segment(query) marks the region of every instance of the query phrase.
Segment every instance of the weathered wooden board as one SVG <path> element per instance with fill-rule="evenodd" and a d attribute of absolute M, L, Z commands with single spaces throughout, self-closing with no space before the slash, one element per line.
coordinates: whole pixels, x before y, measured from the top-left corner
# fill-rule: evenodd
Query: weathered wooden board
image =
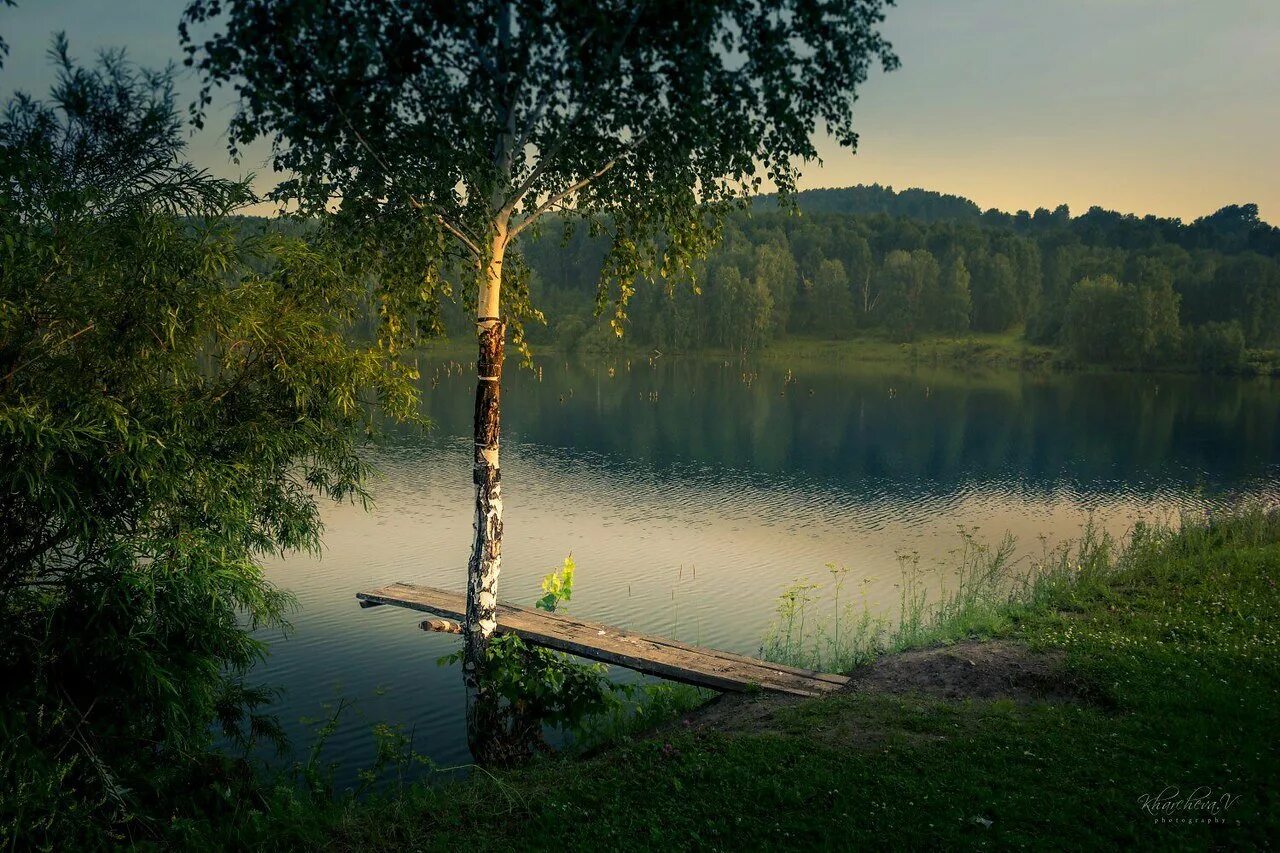
<path fill-rule="evenodd" d="M 565 615 L 500 603 L 497 609 L 498 631 L 514 633 L 531 643 L 682 682 L 728 691 L 760 689 L 805 696 L 819 695 L 842 688 L 849 680 L 843 676 L 784 666 L 736 654 L 683 643 L 661 637 L 637 633 Z M 356 594 L 362 606 L 392 605 L 457 619 L 465 619 L 465 595 L 403 582 Z"/>

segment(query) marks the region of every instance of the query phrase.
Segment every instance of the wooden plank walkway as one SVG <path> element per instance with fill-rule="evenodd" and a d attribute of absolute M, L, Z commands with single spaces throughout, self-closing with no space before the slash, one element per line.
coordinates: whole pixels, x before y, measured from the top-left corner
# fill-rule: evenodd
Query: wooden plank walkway
<path fill-rule="evenodd" d="M 574 618 L 567 615 L 500 603 L 497 608 L 498 631 L 513 633 L 534 644 L 682 682 L 727 691 L 760 689 L 809 697 L 841 689 L 848 683 L 847 677 L 786 666 Z M 413 584 L 398 583 L 357 594 L 362 606 L 392 605 L 456 619 L 465 619 L 465 595 Z"/>

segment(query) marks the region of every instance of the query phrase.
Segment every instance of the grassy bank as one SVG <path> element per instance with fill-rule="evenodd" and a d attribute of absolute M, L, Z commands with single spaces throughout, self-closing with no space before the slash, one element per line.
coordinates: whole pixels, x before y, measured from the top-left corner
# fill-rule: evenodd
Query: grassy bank
<path fill-rule="evenodd" d="M 864 690 L 798 703 L 757 698 L 753 712 L 701 726 L 697 717 L 585 758 L 547 758 L 517 771 L 475 772 L 468 781 L 428 787 L 402 787 L 362 802 L 319 800 L 282 788 L 220 826 L 218 841 L 349 850 L 530 847 L 690 847 L 858 846 L 927 847 L 972 846 L 1094 847 L 1120 844 L 1182 848 L 1271 844 L 1280 839 L 1280 751 L 1272 735 L 1280 722 L 1280 591 L 1280 516 L 1251 508 L 1216 520 L 1188 520 L 1180 531 L 1144 529 L 1120 545 L 1099 537 L 1047 556 L 1032 573 L 1024 566 L 984 579 L 981 573 L 942 603 L 906 607 L 919 621 L 889 634 L 858 633 L 884 646 L 967 638 L 995 639 L 1035 660 L 1053 661 L 1055 682 L 1073 686 L 1064 696 L 1049 688 L 1045 698 L 945 697 L 927 692 Z M 194 825 L 192 841 L 212 840 Z"/>
<path fill-rule="evenodd" d="M 1157 373 L 1201 373 L 1198 365 L 1171 363 L 1149 368 L 1077 362 L 1066 349 L 1029 343 L 1019 327 L 1000 333 L 969 332 L 961 336 L 929 334 L 909 343 L 897 342 L 877 331 L 859 331 L 851 337 L 835 339 L 802 335 L 784 337 L 746 355 L 751 361 L 792 366 L 867 364 L 968 369 L 1070 370 L 1134 372 L 1139 369 Z M 1234 376 L 1280 376 L 1280 352 L 1262 349 L 1248 350 L 1238 368 L 1227 371 Z M 586 344 L 575 349 L 588 354 L 638 358 L 651 356 L 656 348 L 625 337 L 621 339 L 603 338 L 605 346 Z M 468 338 L 453 338 L 431 344 L 429 352 L 464 361 L 474 360 L 474 343 Z M 743 357 L 742 352 L 709 347 L 688 354 L 735 359 Z M 567 350 L 551 340 L 532 344 L 535 356 L 550 353 L 563 354 Z"/>
<path fill-rule="evenodd" d="M 1200 373 L 1202 368 L 1192 363 L 1167 363 L 1145 368 L 1134 365 L 1087 363 L 1076 360 L 1067 349 L 1030 343 L 1019 327 L 1003 333 L 968 333 L 962 336 L 928 335 L 907 343 L 896 342 L 876 332 L 859 333 L 854 337 L 836 340 L 807 337 L 791 337 L 776 341 L 751 356 L 764 362 L 841 364 L 846 363 L 894 364 L 928 367 L 1034 370 L 1076 370 L 1104 372 Z M 1280 376 L 1280 351 L 1261 349 L 1247 350 L 1238 367 L 1224 371 L 1210 371 L 1246 376 Z"/>
<path fill-rule="evenodd" d="M 789 363 L 845 363 L 906 364 L 910 365 L 1026 369 L 1037 370 L 1065 366 L 1065 362 L 1056 349 L 1029 344 L 1018 331 L 998 334 L 973 333 L 962 337 L 932 336 L 908 343 L 894 342 L 882 336 L 871 334 L 837 340 L 797 337 L 777 341 L 753 356 L 763 361 Z"/>
<path fill-rule="evenodd" d="M 971 333 L 962 337 L 929 336 L 910 343 L 895 342 L 878 333 L 866 332 L 847 338 L 836 339 L 808 336 L 789 336 L 746 354 L 751 360 L 770 363 L 829 364 L 846 364 L 850 363 L 990 367 L 1038 369 L 1067 365 L 1057 349 L 1029 344 L 1022 336 L 1021 329 L 1004 333 Z M 608 338 L 606 347 L 585 345 L 577 348 L 580 352 L 635 357 L 649 357 L 657 350 L 652 346 L 625 337 L 621 339 Z M 474 358 L 474 345 L 469 339 L 452 338 L 432 343 L 430 352 L 457 359 Z M 688 353 L 719 358 L 741 359 L 743 353 L 713 346 Z M 566 350 L 554 341 L 533 343 L 534 356 L 546 353 L 562 353 Z"/>

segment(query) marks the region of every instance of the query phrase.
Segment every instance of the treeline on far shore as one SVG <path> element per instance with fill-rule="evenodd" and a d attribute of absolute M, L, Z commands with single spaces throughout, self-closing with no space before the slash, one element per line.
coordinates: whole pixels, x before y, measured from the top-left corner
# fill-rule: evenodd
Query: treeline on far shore
<path fill-rule="evenodd" d="M 1013 214 L 981 209 L 965 198 L 917 189 L 901 191 L 874 185 L 798 193 L 793 210 L 783 210 L 773 197 L 759 197 L 751 210 L 730 216 L 720 243 L 690 280 L 639 283 L 626 308 L 625 342 L 678 353 L 710 348 L 753 352 L 790 337 L 838 340 L 874 336 L 905 343 L 945 336 L 959 339 L 977 333 L 1004 333 L 1035 345 L 1058 348 L 1061 361 L 1135 369 L 1176 369 L 1228 373 L 1278 373 L 1280 363 L 1280 230 L 1261 221 L 1256 204 L 1230 205 L 1188 224 L 1176 219 L 1124 215 L 1096 207 L 1074 218 L 1066 206 Z M 551 226 L 520 247 L 534 304 L 545 313 L 546 324 L 527 323 L 529 341 L 563 348 L 606 349 L 620 345 L 609 306 L 598 312 L 598 285 L 610 238 L 580 229 L 568 235 Z M 468 307 L 456 304 L 444 317 L 449 332 L 465 337 L 470 328 Z"/>
<path fill-rule="evenodd" d="M 1187 225 L 1176 220 L 1122 215 L 1096 208 L 1073 218 L 1065 206 L 1028 213 L 982 212 L 968 200 L 919 190 L 903 191 L 873 186 L 805 192 L 796 198 L 799 215 L 779 210 L 770 198 L 757 203 L 751 214 L 732 217 L 722 243 L 700 271 L 698 294 L 685 284 L 638 289 L 629 311 L 628 336 L 666 350 L 691 350 L 706 346 L 754 350 L 791 335 L 845 338 L 877 333 L 896 341 L 1023 329 L 1028 343 L 1059 347 L 1071 360 L 1130 368 L 1196 368 L 1217 372 L 1240 372 L 1253 366 L 1270 372 L 1280 361 L 1270 351 L 1280 344 L 1280 230 L 1260 222 L 1256 205 L 1230 206 Z M 605 241 L 580 234 L 565 243 L 551 236 L 525 247 L 535 299 L 548 315 L 548 328 L 530 336 L 568 346 L 602 346 L 612 334 L 606 319 L 593 319 L 593 303 Z"/>

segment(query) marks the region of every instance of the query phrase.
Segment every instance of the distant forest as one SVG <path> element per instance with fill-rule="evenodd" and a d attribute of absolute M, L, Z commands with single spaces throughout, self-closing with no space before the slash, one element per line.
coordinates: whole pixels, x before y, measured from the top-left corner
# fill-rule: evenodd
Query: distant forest
<path fill-rule="evenodd" d="M 1280 340 L 1280 229 L 1261 221 L 1255 204 L 1232 205 L 1187 224 L 1177 219 L 1125 215 L 1095 207 L 1074 218 L 1066 206 L 1029 212 L 983 211 L 967 198 L 918 189 L 899 190 L 873 185 L 803 191 L 794 197 L 796 211 L 782 210 L 774 197 L 758 197 L 750 210 L 729 217 L 722 242 L 697 272 L 697 293 L 688 281 L 639 285 L 627 311 L 626 342 L 674 352 L 713 348 L 752 352 L 788 335 L 835 339 L 874 334 L 904 343 L 935 336 L 962 337 L 972 332 L 1021 334 L 1028 343 L 1058 347 L 1076 361 L 1132 368 L 1188 367 L 1223 372 L 1275 367 Z M 597 285 L 608 242 L 580 230 L 565 241 L 554 227 L 521 246 L 534 304 L 545 312 L 548 324 L 527 329 L 532 343 L 596 349 L 619 345 L 609 324 L 610 312 L 596 316 Z M 458 306 L 445 317 L 450 334 L 465 335 L 471 330 L 466 306 Z"/>
<path fill-rule="evenodd" d="M 1064 347 L 1076 360 L 1132 367 L 1197 366 L 1210 370 L 1240 370 L 1251 350 L 1280 347 L 1280 229 L 1260 221 L 1256 204 L 1232 205 L 1188 224 L 1176 219 L 1123 215 L 1096 207 L 1073 218 L 1066 206 L 1012 214 L 982 209 L 966 198 L 918 189 L 900 191 L 876 185 L 800 192 L 795 199 L 800 216 L 781 210 L 771 196 L 758 198 L 751 212 L 731 217 L 722 242 L 701 270 L 698 295 L 686 282 L 674 285 L 670 298 L 664 287 L 641 287 L 632 301 L 627 335 L 637 342 L 674 352 L 710 346 L 752 351 L 788 334 L 842 339 L 873 329 L 903 343 L 924 336 L 1023 330 L 1030 343 Z M 605 344 L 611 335 L 606 318 L 593 318 L 594 298 L 605 242 L 579 233 L 565 244 L 557 237 L 543 237 L 524 246 L 524 258 L 533 271 L 532 293 L 549 318 L 546 330 L 530 329 L 530 339 L 573 346 Z"/>

